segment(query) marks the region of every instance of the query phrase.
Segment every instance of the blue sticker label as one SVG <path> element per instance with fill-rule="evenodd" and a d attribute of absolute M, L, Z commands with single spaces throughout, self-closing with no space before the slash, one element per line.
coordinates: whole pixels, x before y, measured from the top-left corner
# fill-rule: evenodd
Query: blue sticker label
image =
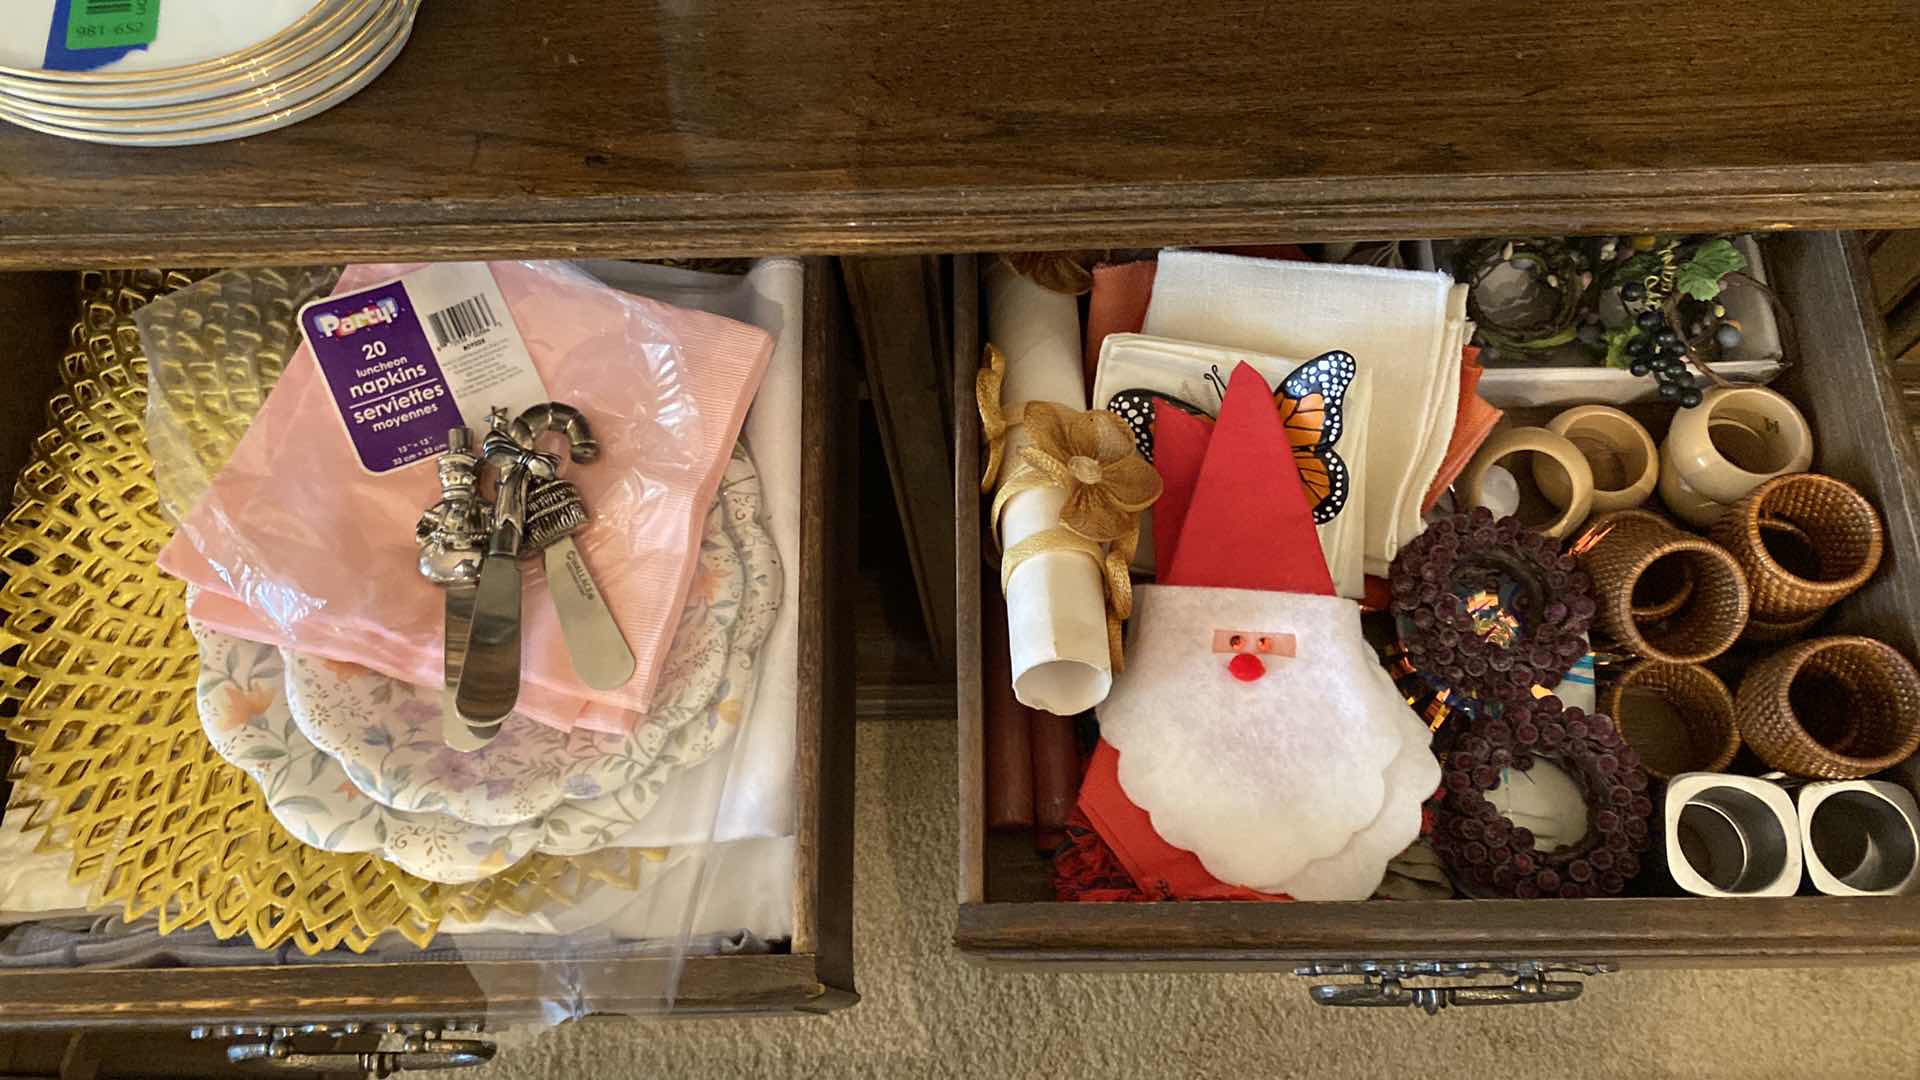
<path fill-rule="evenodd" d="M 43 70 L 91 71 L 119 61 L 134 51 L 146 49 L 154 37 L 159 7 L 157 0 L 57 0 L 49 26 Z M 74 11 L 76 3 L 82 7 L 79 12 Z"/>

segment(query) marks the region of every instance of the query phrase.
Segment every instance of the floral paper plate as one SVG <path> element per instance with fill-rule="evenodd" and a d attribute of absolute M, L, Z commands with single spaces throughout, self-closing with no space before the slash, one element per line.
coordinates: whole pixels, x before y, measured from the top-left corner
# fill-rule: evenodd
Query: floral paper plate
<path fill-rule="evenodd" d="M 661 676 L 660 706 L 625 736 L 577 729 L 565 733 L 517 714 L 508 716 L 496 738 L 473 753 L 451 750 L 441 738 L 441 689 L 411 685 L 361 667 L 289 652 L 287 666 L 289 706 L 296 723 L 314 744 L 343 763 L 349 778 L 368 796 L 399 811 L 438 813 L 481 825 L 502 826 L 528 821 L 569 800 L 593 799 L 631 783 L 651 765 L 673 728 L 694 718 L 718 695 L 746 581 L 743 564 L 747 556 L 726 526 L 724 502 L 717 499 L 703 530 L 700 559 Z M 754 474 L 751 460 L 738 447 L 728 473 Z"/>
<path fill-rule="evenodd" d="M 312 847 L 333 852 L 378 852 L 409 873 L 440 883 L 470 882 L 508 868 L 533 851 L 544 831 L 539 821 L 501 828 L 475 826 L 436 814 L 398 812 L 367 797 L 349 780 L 341 766 L 307 740 L 289 713 L 282 656 L 278 648 L 221 634 L 190 620 L 189 624 L 201 648 L 197 700 L 202 726 L 217 752 L 259 784 L 271 813 L 292 835 Z"/>
<path fill-rule="evenodd" d="M 716 516 L 727 539 L 748 554 L 734 642 L 727 648 L 725 670 L 714 700 L 673 727 L 655 724 L 648 764 L 629 781 L 604 792 L 585 791 L 532 820 L 504 826 L 475 825 L 434 811 L 398 811 L 367 795 L 342 764 L 309 740 L 290 712 L 286 665 L 281 650 L 224 635 L 193 624 L 203 660 L 198 695 L 202 723 L 216 749 L 260 784 L 273 815 L 302 842 L 330 851 L 374 851 L 411 873 L 441 883 L 469 882 L 499 872 L 531 853 L 581 855 L 618 842 L 656 804 L 671 777 L 725 745 L 752 703 L 754 657 L 778 608 L 782 579 L 775 549 L 758 521 L 758 483 L 749 463 L 729 473 Z M 424 724 L 424 733 L 437 735 L 436 724 Z"/>
<path fill-rule="evenodd" d="M 755 663 L 779 608 L 784 576 L 775 547 L 759 520 L 759 482 L 749 467 L 741 474 L 730 468 L 720 493 L 729 531 L 737 537 L 746 556 L 746 590 L 727 662 L 727 672 L 714 701 L 696 722 L 676 726 L 649 771 L 604 799 L 565 803 L 547 816 L 548 837 L 540 849 L 557 854 L 577 854 L 621 841 L 659 800 L 667 782 L 684 769 L 700 763 L 725 746 L 751 711 L 757 681 Z"/>

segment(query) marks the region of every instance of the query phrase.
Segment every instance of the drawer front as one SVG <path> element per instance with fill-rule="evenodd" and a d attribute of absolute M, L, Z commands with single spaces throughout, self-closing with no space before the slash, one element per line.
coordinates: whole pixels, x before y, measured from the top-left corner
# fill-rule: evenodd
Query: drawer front
<path fill-rule="evenodd" d="M 955 327 L 957 579 L 961 846 L 956 944 L 966 955 L 997 966 L 1119 970 L 1288 970 L 1320 961 L 1544 961 L 1666 965 L 1836 963 L 1920 956 L 1920 896 L 1714 900 L 1687 898 L 1306 903 L 1054 903 L 1028 837 L 991 836 L 984 827 L 979 608 L 981 581 L 980 435 L 972 382 L 983 330 L 978 282 L 990 256 L 962 256 L 956 264 Z M 1835 609 L 1834 632 L 1868 634 L 1916 655 L 1915 615 L 1920 615 L 1920 497 L 1913 442 L 1885 356 L 1859 245 L 1849 233 L 1785 233 L 1767 241 L 1770 273 L 1795 322 L 1804 361 L 1775 385 L 1801 405 L 1816 433 L 1815 469 L 1855 484 L 1880 507 L 1887 524 L 1887 556 L 1873 583 Z"/>
<path fill-rule="evenodd" d="M 807 261 L 805 295 L 803 487 L 799 678 L 801 693 L 797 732 L 795 929 L 790 952 L 770 955 L 687 957 L 679 975 L 674 1015 L 821 1012 L 856 1002 L 851 957 L 853 716 L 850 616 L 843 586 L 853 571 L 842 524 L 850 519 L 841 502 L 853 464 L 849 337 L 839 274 L 829 259 Z M 268 966 L 124 971 L 43 969 L 0 971 L 0 1027 L 258 1025 L 345 1022 L 429 1023 L 540 1017 L 557 982 L 536 962 L 444 963 L 424 962 Z M 44 402 L 59 382 L 57 365 L 71 320 L 72 274 L 0 273 L 0 331 L 11 345 L 16 392 L 0 405 L 0 467 L 6 470 L 8 496 L 34 438 L 45 427 Z M 581 964 L 580 985 L 635 988 L 632 998 L 596 993 L 595 1007 L 607 1013 L 650 1013 L 667 1007 L 658 990 L 670 982 L 670 960 L 646 958 Z"/>

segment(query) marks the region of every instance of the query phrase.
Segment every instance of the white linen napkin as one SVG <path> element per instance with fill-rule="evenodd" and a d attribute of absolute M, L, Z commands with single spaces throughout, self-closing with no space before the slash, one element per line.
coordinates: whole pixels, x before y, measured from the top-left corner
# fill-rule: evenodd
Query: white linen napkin
<path fill-rule="evenodd" d="M 1366 416 L 1352 419 L 1366 427 L 1364 460 L 1354 466 L 1365 473 L 1365 556 L 1372 571 L 1384 571 L 1401 544 L 1420 531 L 1419 505 L 1443 458 L 1457 410 L 1460 349 L 1467 326 L 1464 316 L 1465 289 L 1443 273 L 1261 259 L 1180 249 L 1162 253 L 1143 332 L 1150 334 L 1286 356 L 1312 356 L 1337 348 L 1355 356 L 1370 405 Z"/>
<path fill-rule="evenodd" d="M 1225 382 L 1217 386 L 1208 376 L 1226 380 L 1240 362 L 1246 362 L 1275 388 L 1311 356 L 1289 357 L 1139 334 L 1110 334 L 1103 342 L 1096 371 L 1092 408 L 1107 409 L 1115 393 L 1142 388 L 1167 394 L 1217 416 Z M 1349 478 L 1346 506 L 1332 521 L 1316 526 L 1329 570 L 1339 595 L 1355 600 L 1364 597 L 1364 549 L 1366 514 L 1363 490 L 1367 424 L 1353 422 L 1368 414 L 1370 381 L 1356 378 L 1342 400 L 1343 431 L 1332 448 L 1347 465 Z M 1134 569 L 1150 574 L 1155 567 L 1150 510 L 1142 515 L 1141 545 L 1134 561 Z"/>

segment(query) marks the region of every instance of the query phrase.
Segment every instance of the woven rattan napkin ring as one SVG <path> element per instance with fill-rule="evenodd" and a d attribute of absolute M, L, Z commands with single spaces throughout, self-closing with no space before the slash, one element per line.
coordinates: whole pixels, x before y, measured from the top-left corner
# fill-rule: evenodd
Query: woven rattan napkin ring
<path fill-rule="evenodd" d="M 1901 764 L 1920 748 L 1920 675 L 1906 657 L 1882 642 L 1860 636 L 1831 636 L 1794 644 L 1753 666 L 1739 686 L 1735 707 L 1742 738 L 1766 764 L 1793 775 L 1823 779 L 1854 779 Z"/>
<path fill-rule="evenodd" d="M 1735 560 L 1718 545 L 1678 529 L 1654 513 L 1628 509 L 1596 517 L 1575 547 L 1582 567 L 1591 575 L 1600 626 L 1625 650 L 1642 657 L 1673 663 L 1699 663 L 1718 655 L 1736 643 L 1748 620 L 1749 592 L 1745 577 Z M 1682 601 L 1657 622 L 1636 618 L 1635 596 L 1645 578 L 1659 575 L 1683 576 L 1692 583 Z M 1662 562 L 1683 564 L 1663 567 Z"/>
<path fill-rule="evenodd" d="M 1723 682 L 1704 667 L 1642 660 L 1623 673 L 1611 686 L 1603 702 L 1626 741 L 1637 750 L 1647 773 L 1662 780 L 1687 772 L 1718 772 L 1730 765 L 1741 745 L 1732 696 Z"/>
<path fill-rule="evenodd" d="M 1884 528 L 1876 508 L 1851 485 L 1820 474 L 1779 476 L 1760 485 L 1715 522 L 1711 535 L 1740 563 L 1752 593 L 1752 614 L 1770 624 L 1789 623 L 1817 615 L 1862 586 L 1876 570 L 1884 552 Z"/>

